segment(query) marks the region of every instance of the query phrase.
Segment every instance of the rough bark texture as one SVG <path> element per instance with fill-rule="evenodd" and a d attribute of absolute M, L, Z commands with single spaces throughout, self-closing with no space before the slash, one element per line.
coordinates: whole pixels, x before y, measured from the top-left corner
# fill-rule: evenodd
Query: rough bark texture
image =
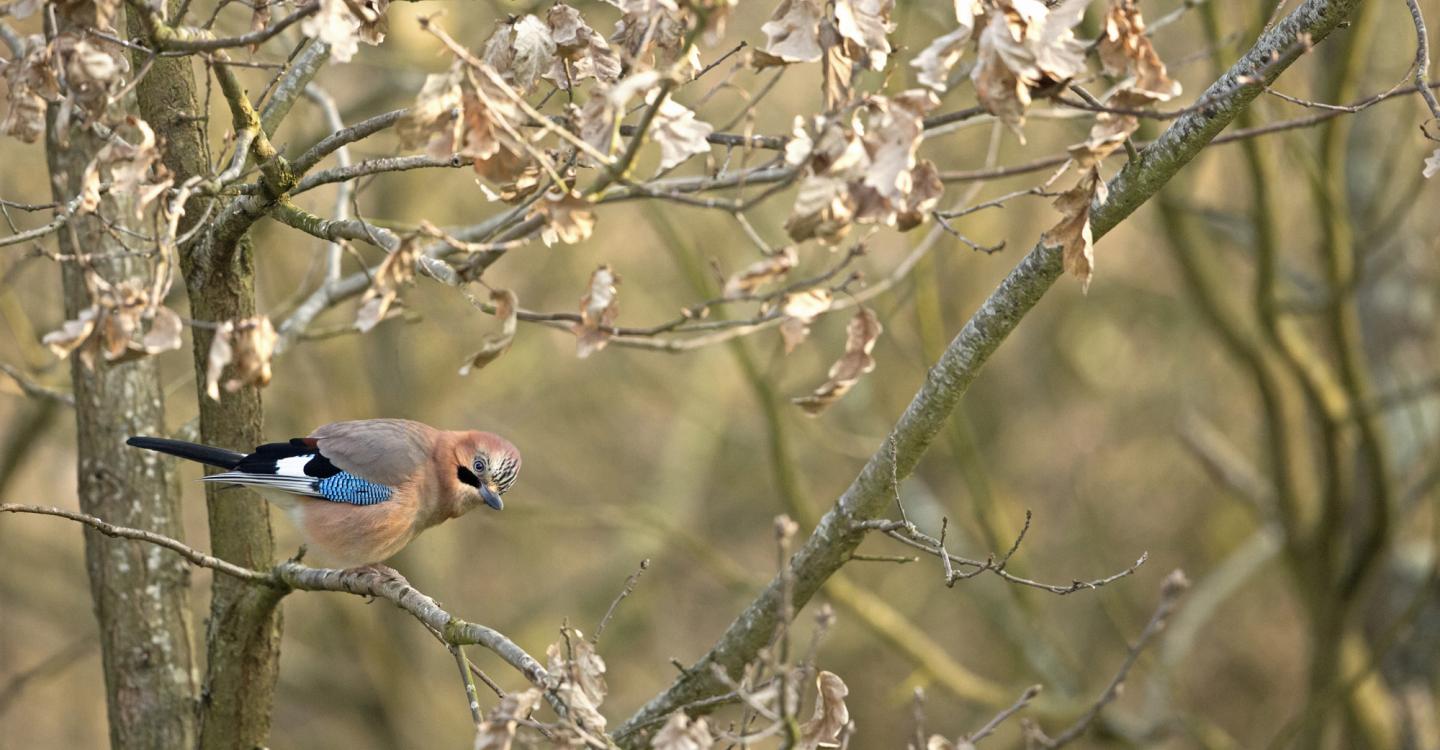
<path fill-rule="evenodd" d="M 281 627 L 277 591 L 251 586 L 224 576 L 215 576 L 207 636 L 207 670 L 201 697 L 200 748 L 208 749 L 233 748 L 247 750 L 267 744 L 278 664 Z M 161 57 L 137 89 L 140 113 L 162 139 L 164 163 L 181 179 L 208 172 L 203 126 L 196 119 L 196 83 L 191 59 Z M 253 258 L 248 236 L 223 246 L 207 243 L 203 232 L 199 239 L 182 247 L 180 260 L 194 320 L 219 321 L 247 317 L 255 314 Z M 250 569 L 267 569 L 273 564 L 273 542 L 267 502 L 248 490 L 219 488 L 207 484 L 206 491 L 211 547 L 216 556 Z M 261 442 L 262 411 L 259 390 L 250 387 L 224 393 L 217 403 L 198 390 L 201 439 L 204 443 L 247 451 Z M 205 359 L 214 331 L 196 326 L 193 330 L 197 382 L 204 382 Z M 204 198 L 190 203 L 181 232 L 204 214 Z M 132 18 L 132 33 L 141 33 Z"/>
<path fill-rule="evenodd" d="M 112 748 L 183 748 L 195 744 L 197 683 L 190 618 L 189 570 L 184 561 L 141 542 L 108 538 L 88 528 L 85 532 L 85 556 L 99 633 L 107 696 L 110 736 Z M 75 357 L 71 363 L 77 427 L 77 465 L 79 504 L 84 512 L 175 538 L 184 538 L 178 489 L 166 464 L 151 453 L 127 448 L 125 440 L 129 435 L 164 433 L 163 396 L 155 361 L 149 358 L 109 367 L 100 361 L 90 370 Z M 58 234 L 61 254 L 90 254 L 90 268 L 111 283 L 131 278 L 146 284 L 148 263 L 117 244 L 94 217 L 78 217 Z M 71 132 L 65 144 L 56 139 L 52 120 L 46 143 L 53 197 L 66 202 L 79 192 L 82 173 L 102 144 L 90 133 Z M 62 264 L 66 317 L 73 318 L 90 303 L 82 267 L 74 262 Z M 117 208 L 109 197 L 101 210 L 109 217 L 131 216 L 129 207 Z"/>
<path fill-rule="evenodd" d="M 864 537 L 854 523 L 881 516 L 892 504 L 891 478 L 907 478 L 987 360 L 1063 272 L 1059 249 L 1041 244 L 1026 255 L 982 305 L 948 347 L 888 437 L 790 562 L 792 601 L 797 612 L 845 562 Z M 1345 21 L 1360 0 L 1307 0 L 1278 24 L 1266 31 L 1250 50 L 1198 98 L 1212 103 L 1180 117 L 1159 139 L 1125 167 L 1109 185 L 1109 200 L 1092 211 L 1092 228 L 1096 239 L 1120 223 L 1156 192 L 1236 117 L 1261 92 L 1258 85 L 1237 86 L 1241 79 L 1272 81 L 1305 49 L 1298 41 L 1305 34 L 1316 44 Z M 615 739 L 624 747 L 647 746 L 649 733 L 669 714 L 699 700 L 722 694 L 728 689 L 712 672 L 718 666 L 733 676 L 762 649 L 776 631 L 784 585 L 777 576 L 731 624 L 707 654 L 615 731 Z M 889 445 L 895 445 L 893 466 Z"/>

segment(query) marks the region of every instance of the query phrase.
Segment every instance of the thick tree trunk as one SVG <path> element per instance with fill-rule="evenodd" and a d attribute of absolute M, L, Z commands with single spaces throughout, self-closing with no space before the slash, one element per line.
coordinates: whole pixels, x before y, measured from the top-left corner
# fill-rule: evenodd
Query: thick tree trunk
<path fill-rule="evenodd" d="M 100 635 L 112 748 L 184 748 L 195 744 L 197 683 L 190 622 L 189 569 L 182 559 L 144 543 L 109 538 L 86 528 L 85 554 Z M 78 488 L 81 511 L 120 524 L 183 539 L 178 489 L 166 464 L 154 454 L 127 448 L 124 440 L 132 434 L 164 434 L 163 394 L 153 358 L 112 366 L 97 361 L 93 370 L 72 357 L 72 375 L 77 426 Z M 111 283 L 134 278 L 146 284 L 148 263 L 116 242 L 94 217 L 77 217 L 58 235 L 61 254 L 89 256 L 85 265 Z M 53 121 L 47 129 L 47 155 L 54 199 L 66 202 L 78 194 L 82 173 L 102 144 L 93 135 L 73 131 L 64 145 L 54 135 Z M 91 304 L 80 263 L 68 262 L 62 265 L 66 315 L 72 318 Z M 105 216 L 130 217 L 130 210 L 101 206 Z"/>
<path fill-rule="evenodd" d="M 281 627 L 278 591 L 252 586 L 225 576 L 215 576 L 207 640 L 207 670 L 202 694 L 200 748 L 208 749 L 233 748 L 247 750 L 266 745 L 278 665 Z M 203 121 L 197 120 L 196 82 L 190 58 L 156 58 L 151 71 L 136 89 L 141 115 L 154 129 L 162 143 L 163 160 L 179 181 L 209 172 L 205 149 Z M 189 296 L 192 318 L 203 321 L 223 321 L 255 315 L 254 264 L 248 236 L 224 248 L 208 241 L 203 231 L 195 241 L 181 247 L 180 263 Z M 255 493 L 237 488 L 219 489 L 210 484 L 206 494 L 212 553 L 228 561 L 255 569 L 266 569 L 273 564 L 273 542 L 267 504 Z M 222 391 L 221 401 L 210 400 L 198 387 L 201 438 L 204 443 L 245 451 L 260 443 L 262 415 L 259 389 L 246 387 L 233 392 Z M 214 331 L 197 326 L 193 331 L 197 382 L 204 383 L 205 361 Z M 182 225 L 182 233 L 204 214 L 206 199 L 192 200 Z M 142 33 L 132 18 L 131 33 Z"/>

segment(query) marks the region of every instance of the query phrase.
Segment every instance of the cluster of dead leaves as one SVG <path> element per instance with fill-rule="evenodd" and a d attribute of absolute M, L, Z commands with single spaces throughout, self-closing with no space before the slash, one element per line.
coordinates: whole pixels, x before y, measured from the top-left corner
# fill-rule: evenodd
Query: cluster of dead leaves
<path fill-rule="evenodd" d="M 924 135 L 924 116 L 939 103 L 932 92 L 914 88 L 891 97 L 871 96 L 849 114 L 816 117 L 809 128 L 800 117 L 785 153 L 787 163 L 805 170 L 786 228 L 791 238 L 797 241 L 814 238 L 824 243 L 835 243 L 846 235 L 854 223 L 892 225 L 904 232 L 923 223 L 944 192 L 934 163 L 916 156 Z"/>
<path fill-rule="evenodd" d="M 162 162 L 154 131 L 146 122 L 133 116 L 126 118 L 123 128 L 118 127 L 110 133 L 110 138 L 87 166 L 82 176 L 80 203 L 76 209 L 82 213 L 95 212 L 100 206 L 102 184 L 108 182 L 110 195 L 132 205 L 136 218 L 142 217 L 146 208 L 169 190 L 175 184 L 172 175 Z M 134 142 L 126 140 L 126 136 L 133 138 Z"/>
<path fill-rule="evenodd" d="M 587 747 L 586 738 L 603 737 L 608 721 L 598 710 L 608 692 L 605 680 L 606 665 L 591 643 L 578 630 L 565 629 L 561 639 L 547 648 L 547 671 L 554 682 L 553 694 L 566 709 L 566 716 L 550 731 L 549 744 L 555 747 Z M 527 719 L 540 705 L 543 696 L 539 688 L 533 688 L 507 694 L 479 727 L 473 748 L 477 750 L 510 750 L 515 741 L 520 720 Z"/>
<path fill-rule="evenodd" d="M 55 36 L 48 44 L 37 34 L 24 40 L 24 54 L 7 62 L 0 62 L 0 72 L 7 85 L 7 110 L 0 122 L 0 134 L 13 136 L 27 143 L 35 143 L 44 133 L 46 104 L 57 104 L 55 125 L 57 136 L 64 143 L 73 122 L 107 121 L 113 96 L 123 88 L 129 68 L 128 59 L 118 47 L 69 32 Z"/>
<path fill-rule="evenodd" d="M 849 724 L 850 718 L 845 699 L 848 695 L 848 688 L 840 677 L 829 671 L 820 671 L 816 678 L 817 695 L 810 719 L 801 723 L 799 740 L 791 746 L 799 750 L 817 750 L 822 747 L 834 747 Z M 712 748 L 729 746 L 731 742 L 715 735 L 703 718 L 692 719 L 681 710 L 671 715 L 651 741 L 653 750 L 708 750 Z M 768 696 L 773 703 L 781 698 L 770 690 L 751 696 L 752 700 Z M 791 701 L 795 701 L 794 695 L 785 697 Z"/>
<path fill-rule="evenodd" d="M 783 0 L 761 29 L 766 38 L 765 43 L 752 56 L 752 63 L 758 68 L 824 60 L 824 85 L 827 111 L 831 111 L 848 101 L 852 92 L 851 82 L 855 67 L 878 71 L 884 69 L 893 49 L 887 37 L 896 28 L 891 18 L 895 0 L 836 0 L 832 4 L 822 0 Z"/>
<path fill-rule="evenodd" d="M 232 321 L 224 321 L 217 326 L 207 354 L 206 367 L 206 392 L 209 398 L 219 401 L 222 374 L 228 365 L 231 369 L 231 377 L 222 384 L 227 392 L 234 392 L 246 386 L 263 387 L 270 383 L 272 375 L 271 364 L 277 340 L 277 334 L 268 316 L 261 315 Z"/>
<path fill-rule="evenodd" d="M 86 368 L 94 368 L 97 358 L 112 365 L 179 348 L 181 344 L 182 320 L 173 310 L 160 304 L 149 289 L 129 281 L 111 285 L 91 271 L 85 275 L 91 303 L 73 319 L 65 321 L 60 328 L 45 335 L 41 341 L 58 357 L 63 358 L 74 352 Z"/>
<path fill-rule="evenodd" d="M 371 283 L 362 296 L 355 322 L 356 329 L 361 332 L 369 331 L 385 318 L 397 301 L 400 288 L 413 282 L 417 264 L 422 253 L 418 237 L 412 236 L 403 241 L 399 248 L 388 254 L 371 278 Z"/>

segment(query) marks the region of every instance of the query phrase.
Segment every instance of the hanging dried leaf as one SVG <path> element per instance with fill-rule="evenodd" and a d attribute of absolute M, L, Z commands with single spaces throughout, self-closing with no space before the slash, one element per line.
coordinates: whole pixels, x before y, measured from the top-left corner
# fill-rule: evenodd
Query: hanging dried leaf
<path fill-rule="evenodd" d="M 627 52 L 632 69 L 645 70 L 664 64 L 674 63 L 683 57 L 691 73 L 701 70 L 698 47 L 686 44 L 690 27 L 690 16 L 670 0 L 608 0 L 624 12 L 609 40 Z"/>
<path fill-rule="evenodd" d="M 471 157 L 476 173 L 493 183 L 504 184 L 515 182 L 532 166 L 532 160 L 523 143 L 517 139 L 517 125 L 526 119 L 516 103 L 489 77 L 495 71 L 466 69 L 461 89 L 463 132 L 458 153 Z"/>
<path fill-rule="evenodd" d="M 727 299 L 735 299 L 751 295 L 761 286 L 782 277 L 795 267 L 798 257 L 794 246 L 785 248 L 778 252 L 752 264 L 740 272 L 731 276 L 724 285 L 723 296 Z"/>
<path fill-rule="evenodd" d="M 580 311 L 581 321 L 571 327 L 577 338 L 577 357 L 585 358 L 604 348 L 611 336 L 604 328 L 612 326 L 618 314 L 617 287 L 620 279 L 608 265 L 603 265 L 593 271 L 587 291 L 580 301 Z"/>
<path fill-rule="evenodd" d="M 552 191 L 548 192 L 532 206 L 529 216 L 542 218 L 545 224 L 541 231 L 541 237 L 546 246 L 552 246 L 557 242 L 574 244 L 588 239 L 592 234 L 596 221 L 591 203 L 575 191 Z"/>
<path fill-rule="evenodd" d="M 464 119 L 460 117 L 462 102 L 461 83 L 464 77 L 458 62 L 446 73 L 428 75 L 414 103 L 395 126 L 403 149 L 409 149 L 423 145 L 428 155 L 437 158 L 445 158 L 459 150 L 463 142 Z"/>
<path fill-rule="evenodd" d="M 913 89 L 889 98 L 876 97 L 872 100 L 870 124 L 864 139 L 871 162 L 865 173 L 863 183 L 875 189 L 884 199 L 893 202 L 902 202 L 912 189 L 911 173 L 916 164 L 916 153 L 923 138 L 923 116 L 939 104 L 938 99 L 929 90 Z"/>
<path fill-rule="evenodd" d="M 760 28 L 767 41 L 754 56 L 754 64 L 759 67 L 800 62 L 813 62 L 819 60 L 822 54 L 820 43 L 820 24 L 824 11 L 824 3 L 820 0 L 782 0 L 768 21 Z"/>
<path fill-rule="evenodd" d="M 930 160 L 921 160 L 911 172 L 910 181 L 911 187 L 909 193 L 894 205 L 896 227 L 901 231 L 908 231 L 924 223 L 939 202 L 943 194 L 944 187 L 937 168 Z"/>
<path fill-rule="evenodd" d="M 806 178 L 800 185 L 791 214 L 784 225 L 792 240 L 799 242 L 813 238 L 827 244 L 834 244 L 848 234 L 855 212 L 849 185 L 845 180 L 827 177 L 814 176 Z"/>
<path fill-rule="evenodd" d="M 1167 101 L 1181 94 L 1181 83 L 1170 78 L 1166 68 L 1145 31 L 1145 24 L 1137 4 L 1132 0 L 1110 0 L 1103 31 L 1098 43 L 1099 57 L 1107 74 L 1128 80 L 1123 88 L 1150 101 Z"/>
<path fill-rule="evenodd" d="M 556 63 L 555 54 L 556 44 L 547 25 L 531 14 L 501 22 L 486 44 L 483 55 L 483 61 L 497 72 L 522 95 L 530 91 L 539 77 L 553 68 Z"/>
<path fill-rule="evenodd" d="M 713 129 L 712 125 L 696 119 L 695 113 L 672 99 L 668 98 L 661 103 L 648 134 L 661 148 L 659 171 L 670 169 L 692 156 L 709 153 L 710 145 L 707 140 Z M 658 91 L 652 91 L 646 102 L 652 102 Z"/>
<path fill-rule="evenodd" d="M 797 747 L 801 750 L 816 750 L 821 744 L 834 742 L 849 722 L 849 712 L 844 700 L 848 693 L 848 688 L 839 676 L 827 671 L 821 671 L 817 676 L 816 683 L 818 691 L 813 717 L 802 727 L 802 735 Z M 879 323 L 874 321 L 875 336 L 879 336 Z"/>
<path fill-rule="evenodd" d="M 174 311 L 158 305 L 152 307 L 148 290 L 142 286 L 128 281 L 111 285 L 91 272 L 85 278 L 92 304 L 78 313 L 75 319 L 65 321 L 60 328 L 45 335 L 41 341 L 60 359 L 75 352 L 85 367 L 93 369 L 98 355 L 112 365 L 176 349 L 181 346 L 182 321 Z"/>
<path fill-rule="evenodd" d="M 399 289 L 413 281 L 421 250 L 418 238 L 412 236 L 404 241 L 399 248 L 387 255 L 378 268 L 361 299 L 355 322 L 356 330 L 367 333 L 383 320 L 398 296 Z"/>
<path fill-rule="evenodd" d="M 491 291 L 490 300 L 495 306 L 494 317 L 502 323 L 499 331 L 485 334 L 481 339 L 479 348 L 460 368 L 459 375 L 464 376 L 475 370 L 481 369 L 497 359 L 510 348 L 516 334 L 518 322 L 518 299 L 515 293 L 509 290 L 498 289 Z"/>
<path fill-rule="evenodd" d="M 301 22 L 301 32 L 307 36 L 329 44 L 331 61 L 341 63 L 349 62 L 357 52 L 360 41 L 373 46 L 382 43 L 389 28 L 385 16 L 390 0 L 319 0 L 319 6 L 316 12 Z"/>
<path fill-rule="evenodd" d="M 1440 172 L 1440 148 L 1438 148 L 1425 160 L 1422 172 L 1423 177 L 1428 179 Z"/>
<path fill-rule="evenodd" d="M 819 415 L 846 394 L 863 375 L 873 370 L 876 364 L 871 352 L 883 329 L 874 312 L 868 308 L 861 307 L 847 326 L 847 338 L 845 352 L 830 368 L 827 381 L 818 387 L 809 395 L 792 399 L 811 416 Z M 816 717 L 811 724 L 820 720 L 822 705 L 828 710 L 834 707 L 826 692 L 839 690 L 837 700 L 844 698 L 845 685 L 832 675 L 833 683 L 820 685 L 824 700 L 817 707 Z M 847 719 L 842 719 L 831 734 L 819 736 L 824 740 L 832 739 Z M 843 713 L 845 707 L 841 699 L 838 710 Z M 827 717 L 834 718 L 837 714 L 827 713 Z M 807 724 L 806 737 L 811 735 Z M 821 673 L 822 683 L 827 673 Z"/>
<path fill-rule="evenodd" d="M 1061 247 L 1064 270 L 1080 279 L 1087 291 L 1094 268 L 1093 235 L 1090 220 L 1091 205 L 1105 200 L 1108 194 L 1105 182 L 1101 178 L 1097 168 L 1091 166 L 1071 190 L 1061 193 L 1052 204 L 1063 216 L 1062 220 L 1042 235 L 1041 242 L 1048 245 Z"/>
<path fill-rule="evenodd" d="M 135 216 L 140 219 L 148 206 L 172 187 L 174 180 L 161 161 L 154 132 L 145 121 L 130 115 L 124 123 L 138 135 L 138 143 L 126 141 L 118 127 L 104 147 L 99 150 L 82 175 L 82 203 L 78 209 L 82 212 L 92 212 L 99 207 L 101 181 L 107 177 L 111 185 L 110 194 L 118 200 L 132 202 Z"/>
<path fill-rule="evenodd" d="M 1122 146 L 1125 142 L 1139 127 L 1139 117 L 1113 112 L 1102 112 L 1098 114 L 1086 141 L 1069 147 L 1069 154 L 1083 170 L 1095 165 Z M 1105 105 L 1118 109 L 1130 109 L 1144 106 L 1149 100 L 1148 96 L 1136 93 L 1128 89 L 1121 89 L 1105 101 Z"/>
<path fill-rule="evenodd" d="M 5 117 L 0 122 L 0 134 L 13 136 L 26 143 L 34 143 L 45 133 L 46 97 L 59 97 L 59 82 L 54 69 L 49 64 L 49 50 L 42 36 L 32 35 L 25 39 L 25 53 L 16 59 L 0 64 L 7 90 L 8 105 Z"/>
<path fill-rule="evenodd" d="M 603 37 L 586 24 L 579 11 L 562 3 L 557 3 L 547 12 L 547 21 L 558 55 L 544 77 L 563 90 L 568 90 L 576 83 L 589 78 L 608 83 L 616 82 L 622 68 L 618 55 L 611 49 Z"/>
<path fill-rule="evenodd" d="M 826 112 L 837 112 L 851 101 L 853 96 L 854 62 L 848 55 L 845 43 L 832 18 L 826 18 L 821 21 L 820 36 L 820 45 L 824 51 L 822 88 Z"/>
<path fill-rule="evenodd" d="M 265 387 L 271 380 L 271 362 L 277 337 L 269 317 L 261 315 L 236 321 L 229 333 L 229 347 L 232 351 L 230 362 L 232 377 L 223 384 L 227 392 L 234 392 L 245 387 Z M 210 355 L 216 355 L 213 344 Z M 212 394 L 212 398 L 218 400 L 218 396 Z M 207 384 L 207 393 L 212 390 Z"/>
<path fill-rule="evenodd" d="M 474 750 L 510 750 L 516 734 L 519 720 L 527 719 L 543 697 L 538 688 L 531 688 L 524 691 L 508 693 L 490 712 L 489 717 L 479 726 L 473 746 Z"/>
<path fill-rule="evenodd" d="M 1085 44 L 1074 37 L 1073 28 L 1081 22 L 1088 0 L 1064 0 L 1051 9 L 1039 0 L 999 0 L 995 9 L 991 10 L 979 38 L 977 63 L 971 75 L 980 103 L 1005 123 L 1023 140 L 1024 114 L 1031 100 L 1030 90 L 1050 83 L 1071 79 L 1084 69 Z"/>
<path fill-rule="evenodd" d="M 92 27 L 105 31 L 114 31 L 114 21 L 120 5 L 120 0 L 52 0 L 59 14 L 78 27 Z"/>
<path fill-rule="evenodd" d="M 840 35 L 846 40 L 849 57 L 871 70 L 884 70 L 891 48 L 887 37 L 895 28 L 890 19 L 895 0 L 834 0 L 834 14 L 836 27 Z"/>
<path fill-rule="evenodd" d="M 95 329 L 99 311 L 97 307 L 91 306 L 80 311 L 77 318 L 65 321 L 60 328 L 44 335 L 40 341 L 57 357 L 63 359 L 83 345 L 91 343 L 91 350 L 83 354 L 82 361 L 88 367 L 93 367 L 94 355 L 99 349 L 99 341 L 90 342 L 91 336 Z"/>
<path fill-rule="evenodd" d="M 682 711 L 675 711 L 655 735 L 651 745 L 654 750 L 709 750 L 715 742 L 704 718 L 699 718 L 692 720 Z"/>
<path fill-rule="evenodd" d="M 570 718 L 581 724 L 587 731 L 603 733 L 607 722 L 598 709 L 607 694 L 607 688 L 604 677 L 606 666 L 592 644 L 576 630 L 570 630 L 566 638 L 549 646 L 547 650 L 548 669 L 552 677 L 560 680 L 555 692 L 569 709 Z"/>
<path fill-rule="evenodd" d="M 950 72 L 962 57 L 964 51 L 973 35 L 974 29 L 962 26 L 951 32 L 936 38 L 918 55 L 911 62 L 911 66 L 917 69 L 917 79 L 919 83 L 941 93 L 948 89 L 948 79 Z"/>
<path fill-rule="evenodd" d="M 230 337 L 234 329 L 234 323 L 230 321 L 225 321 L 216 328 L 209 348 L 207 352 L 205 385 L 207 396 L 213 400 L 219 401 L 220 397 L 219 385 L 221 376 L 225 367 L 233 357 L 233 348 L 230 342 Z"/>
<path fill-rule="evenodd" d="M 780 326 L 780 330 L 786 353 L 790 353 L 808 337 L 810 331 L 809 324 L 817 317 L 830 309 L 833 299 L 832 292 L 824 289 L 812 289 L 801 292 L 785 295 L 781 305 L 781 311 L 784 317 Z"/>

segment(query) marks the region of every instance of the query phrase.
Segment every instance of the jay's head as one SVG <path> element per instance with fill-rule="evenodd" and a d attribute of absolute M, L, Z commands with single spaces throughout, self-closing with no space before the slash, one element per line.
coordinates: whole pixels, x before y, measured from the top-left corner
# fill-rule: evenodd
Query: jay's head
<path fill-rule="evenodd" d="M 511 488 L 517 478 L 521 463 L 520 454 L 513 444 L 498 435 L 486 432 L 470 432 L 457 459 L 467 461 L 457 466 L 457 479 L 474 494 L 476 501 L 480 501 L 497 511 L 503 508 L 501 496 Z"/>

